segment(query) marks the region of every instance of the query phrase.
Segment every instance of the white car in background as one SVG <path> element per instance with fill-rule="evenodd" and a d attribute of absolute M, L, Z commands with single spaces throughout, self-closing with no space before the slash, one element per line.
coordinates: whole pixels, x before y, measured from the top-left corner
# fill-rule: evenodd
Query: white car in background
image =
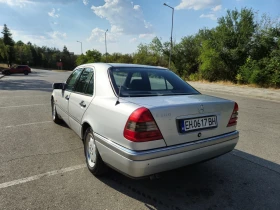
<path fill-rule="evenodd" d="M 238 142 L 239 133 L 236 129 L 238 110 L 238 104 L 232 101 L 202 94 L 196 90 L 171 71 L 165 68 L 141 65 L 92 63 L 78 66 L 69 77 L 66 83 L 54 83 L 51 99 L 53 122 L 60 123 L 62 119 L 84 141 L 84 150 L 88 169 L 95 175 L 102 175 L 109 166 L 128 176 L 136 178 L 143 177 L 210 159 L 232 151 Z"/>

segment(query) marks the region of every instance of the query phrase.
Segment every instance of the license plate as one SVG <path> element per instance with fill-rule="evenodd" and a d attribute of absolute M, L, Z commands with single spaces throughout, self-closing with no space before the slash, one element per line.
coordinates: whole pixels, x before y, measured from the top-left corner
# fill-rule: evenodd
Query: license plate
<path fill-rule="evenodd" d="M 187 132 L 191 131 L 204 129 L 216 127 L 218 126 L 217 117 L 218 116 L 209 116 L 205 117 L 195 118 L 190 119 L 186 119 L 181 121 L 181 131 L 183 132 Z"/>

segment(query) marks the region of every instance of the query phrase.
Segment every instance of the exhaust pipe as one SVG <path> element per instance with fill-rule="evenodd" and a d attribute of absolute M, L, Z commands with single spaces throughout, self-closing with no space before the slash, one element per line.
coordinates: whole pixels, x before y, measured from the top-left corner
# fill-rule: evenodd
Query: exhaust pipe
<path fill-rule="evenodd" d="M 154 174 L 150 176 L 150 180 L 157 180 L 161 178 L 162 177 L 158 174 Z"/>

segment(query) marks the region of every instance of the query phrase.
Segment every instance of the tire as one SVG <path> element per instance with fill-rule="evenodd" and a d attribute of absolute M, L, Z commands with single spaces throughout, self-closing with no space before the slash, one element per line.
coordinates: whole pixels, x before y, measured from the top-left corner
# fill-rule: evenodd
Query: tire
<path fill-rule="evenodd" d="M 56 106 L 52 98 L 51 102 L 52 110 L 52 117 L 53 121 L 57 124 L 61 124 L 62 122 L 62 121 L 59 117 L 56 110 Z"/>
<path fill-rule="evenodd" d="M 28 75 L 28 71 L 24 71 L 24 75 Z"/>
<path fill-rule="evenodd" d="M 108 168 L 106 164 L 103 161 L 98 151 L 96 146 L 92 129 L 89 127 L 86 131 L 84 135 L 84 152 L 86 160 L 86 163 L 89 170 L 92 174 L 96 176 L 100 176 L 106 173 Z"/>
<path fill-rule="evenodd" d="M 5 71 L 4 74 L 6 75 L 10 75 L 12 73 L 9 71 Z"/>

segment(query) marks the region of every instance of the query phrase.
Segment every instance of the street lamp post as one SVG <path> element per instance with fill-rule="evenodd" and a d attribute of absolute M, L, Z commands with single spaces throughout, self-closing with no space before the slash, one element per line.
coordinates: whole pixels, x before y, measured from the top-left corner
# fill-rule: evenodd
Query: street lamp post
<path fill-rule="evenodd" d="M 79 42 L 81 45 L 81 54 L 83 54 L 82 43 L 81 41 L 76 41 Z"/>
<path fill-rule="evenodd" d="M 169 63 L 169 70 L 170 68 L 171 60 L 172 50 L 173 40 L 172 42 L 173 27 L 173 22 L 174 12 L 174 8 L 170 6 L 165 3 L 163 5 L 168 7 L 172 9 L 172 19 L 171 34 L 170 48 Z"/>
<path fill-rule="evenodd" d="M 105 54 L 106 64 L 107 62 L 107 42 L 106 33 L 108 32 L 108 28 L 105 32 Z"/>

